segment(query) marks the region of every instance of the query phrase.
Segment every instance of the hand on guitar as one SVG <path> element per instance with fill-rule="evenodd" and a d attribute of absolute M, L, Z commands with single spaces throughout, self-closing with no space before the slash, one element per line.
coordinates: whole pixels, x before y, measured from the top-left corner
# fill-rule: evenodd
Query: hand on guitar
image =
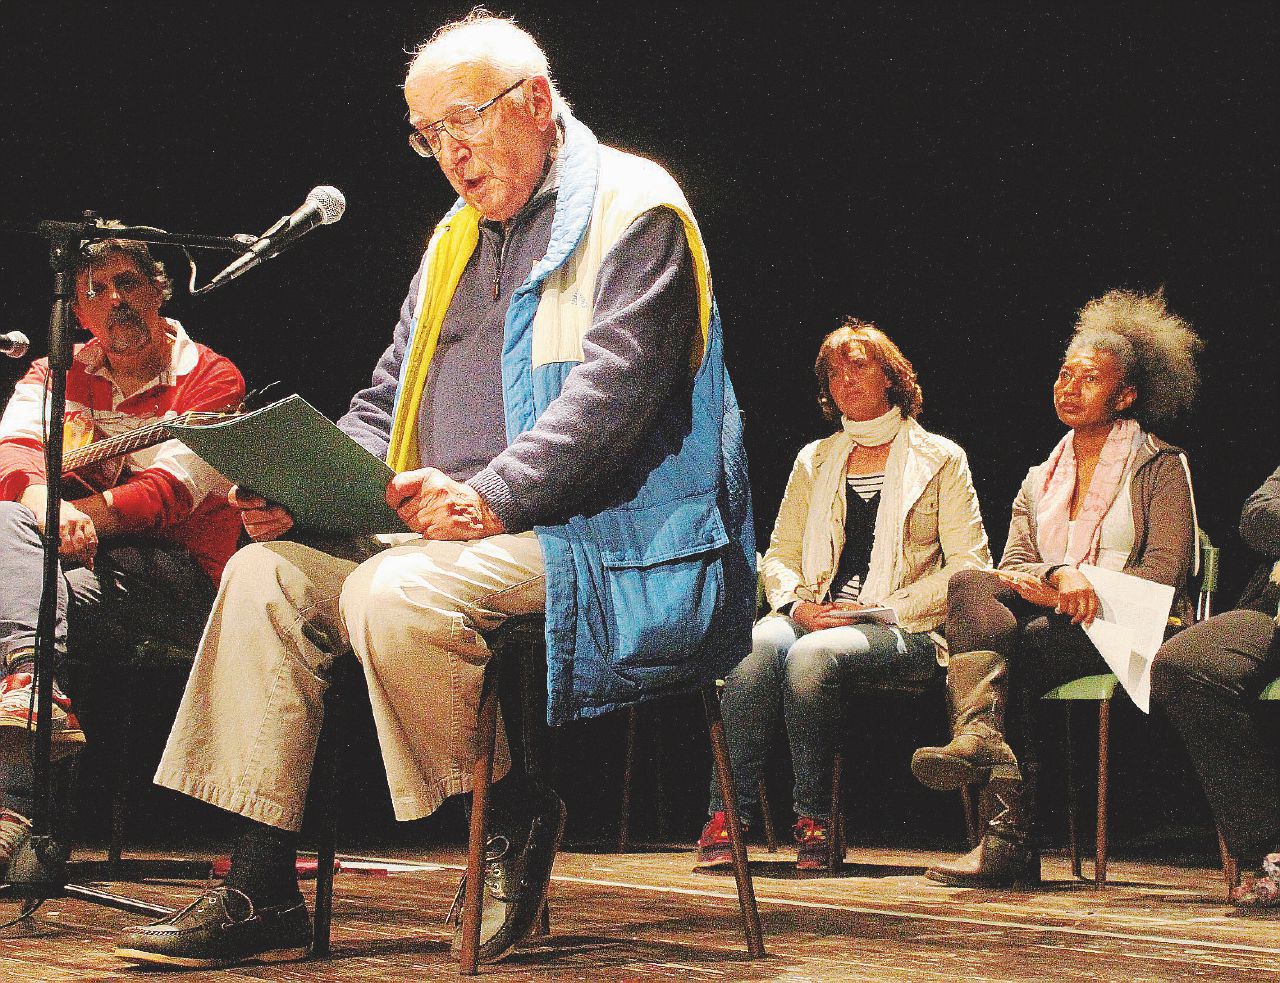
<path fill-rule="evenodd" d="M 241 511 L 242 522 L 247 532 L 254 541 L 261 542 L 278 539 L 293 527 L 293 518 L 283 507 L 269 503 L 265 499 L 235 485 L 228 494 L 228 500 L 231 505 Z"/>
<path fill-rule="evenodd" d="M 59 535 L 60 539 L 59 554 L 63 559 L 78 562 L 90 568 L 98 546 L 98 533 L 93 519 L 72 503 L 64 500 L 60 504 L 59 525 Z M 46 511 L 48 502 L 48 487 L 43 485 L 28 485 L 18 501 L 32 511 L 42 534 L 45 530 Z"/>

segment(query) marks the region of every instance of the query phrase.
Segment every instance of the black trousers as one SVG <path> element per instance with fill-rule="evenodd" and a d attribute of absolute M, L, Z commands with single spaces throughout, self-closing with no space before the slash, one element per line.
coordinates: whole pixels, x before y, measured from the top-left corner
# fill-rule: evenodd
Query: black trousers
<path fill-rule="evenodd" d="M 1012 589 L 1003 584 L 993 572 L 968 570 L 956 574 L 949 583 L 948 598 L 947 637 L 951 652 L 994 651 L 1004 656 L 1009 667 L 1009 713 L 1006 719 L 1007 740 L 1022 754 L 1035 754 L 1033 735 L 1026 733 L 1035 700 L 1058 685 L 1083 676 L 1111 671 L 1081 627 L 1071 623 L 1071 619 L 1025 601 Z"/>
<path fill-rule="evenodd" d="M 1265 612 L 1238 610 L 1216 616 L 1175 636 L 1160 649 L 1152 668 L 1152 699 L 1162 705 L 1182 737 L 1229 850 L 1244 867 L 1257 867 L 1264 855 L 1280 847 L 1278 780 L 1275 762 L 1263 744 L 1254 715 L 1258 691 L 1280 673 L 1280 642 L 1275 621 Z"/>

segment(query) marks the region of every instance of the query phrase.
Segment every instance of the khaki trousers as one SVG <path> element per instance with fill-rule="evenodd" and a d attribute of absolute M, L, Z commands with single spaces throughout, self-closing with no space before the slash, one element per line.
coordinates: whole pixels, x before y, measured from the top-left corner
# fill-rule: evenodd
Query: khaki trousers
<path fill-rule="evenodd" d="M 466 542 L 442 542 L 401 535 L 390 546 L 371 538 L 309 545 L 287 541 L 254 544 L 236 553 L 227 567 L 155 779 L 157 784 L 278 828 L 299 829 L 333 661 L 352 649 L 363 667 L 396 817 L 403 822 L 429 815 L 449 796 L 469 791 L 483 672 L 491 653 L 480 633 L 494 629 L 511 615 L 542 612 L 546 601 L 542 553 L 533 532 Z M 494 778 L 504 775 L 511 764 L 501 727 Z"/>

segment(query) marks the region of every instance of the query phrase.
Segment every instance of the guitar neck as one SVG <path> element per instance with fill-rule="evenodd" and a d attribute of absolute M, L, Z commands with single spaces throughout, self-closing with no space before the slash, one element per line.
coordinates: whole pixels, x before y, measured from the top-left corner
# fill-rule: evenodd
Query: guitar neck
<path fill-rule="evenodd" d="M 63 462 L 63 474 L 67 475 L 81 468 L 156 445 L 170 439 L 167 428 L 172 425 L 182 425 L 200 422 L 205 420 L 225 418 L 225 413 L 190 411 L 179 416 L 94 442 L 86 446 L 66 453 Z"/>

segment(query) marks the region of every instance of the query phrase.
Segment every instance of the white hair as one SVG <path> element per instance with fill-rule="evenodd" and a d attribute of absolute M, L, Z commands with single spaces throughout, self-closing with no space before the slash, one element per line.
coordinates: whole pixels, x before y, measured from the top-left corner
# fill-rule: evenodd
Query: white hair
<path fill-rule="evenodd" d="M 459 64 L 479 64 L 491 68 L 501 81 L 512 83 L 522 78 L 541 76 L 548 80 L 554 115 L 559 115 L 571 107 L 560 93 L 551 75 L 546 55 L 532 36 L 509 18 L 495 16 L 482 8 L 476 8 L 463 19 L 443 25 L 415 51 L 409 66 L 407 77 L 436 71 Z"/>

